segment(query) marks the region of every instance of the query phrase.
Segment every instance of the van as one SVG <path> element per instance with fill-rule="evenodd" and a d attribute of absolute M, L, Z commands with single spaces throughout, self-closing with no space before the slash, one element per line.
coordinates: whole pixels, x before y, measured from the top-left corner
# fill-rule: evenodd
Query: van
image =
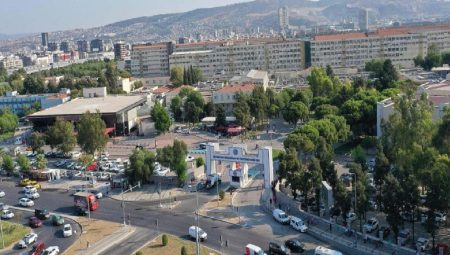
<path fill-rule="evenodd" d="M 245 248 L 245 255 L 267 255 L 263 250 L 263 249 L 255 245 L 251 244 L 247 244 Z"/>
<path fill-rule="evenodd" d="M 282 224 L 289 224 L 289 218 L 285 212 L 280 209 L 274 209 L 273 212 L 273 218 L 277 221 Z"/>
<path fill-rule="evenodd" d="M 305 233 L 307 231 L 308 227 L 307 227 L 302 219 L 293 216 L 291 217 L 290 218 L 290 224 L 292 228 L 296 230 L 302 232 L 300 233 Z"/>
<path fill-rule="evenodd" d="M 192 239 L 196 239 L 197 237 L 197 231 L 196 231 L 198 228 L 198 236 L 201 242 L 202 241 L 206 241 L 207 239 L 207 233 L 205 232 L 200 228 L 195 226 L 191 226 L 190 228 L 189 226 L 189 235 Z"/>
<path fill-rule="evenodd" d="M 344 255 L 341 252 L 333 250 L 320 246 L 318 246 L 317 248 L 316 246 L 315 253 L 313 254 L 318 255 Z"/>

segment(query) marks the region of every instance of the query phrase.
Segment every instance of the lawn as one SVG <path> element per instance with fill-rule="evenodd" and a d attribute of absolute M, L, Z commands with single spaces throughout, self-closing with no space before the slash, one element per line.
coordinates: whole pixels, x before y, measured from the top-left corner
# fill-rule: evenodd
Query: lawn
<path fill-rule="evenodd" d="M 177 237 L 171 235 L 167 235 L 168 237 L 168 246 L 162 246 L 162 236 L 159 236 L 155 239 L 146 245 L 140 251 L 135 254 L 139 255 L 176 255 L 181 254 L 182 245 L 186 247 L 188 255 L 195 255 L 195 242 L 181 239 Z M 218 255 L 218 253 L 202 245 L 201 244 L 200 255 Z"/>
<path fill-rule="evenodd" d="M 5 247 L 7 247 L 15 243 L 24 237 L 24 235 L 31 232 L 31 229 L 22 225 L 5 221 L 2 221 L 3 234 L 4 236 Z M 2 247 L 2 243 L 0 241 L 0 247 Z"/>

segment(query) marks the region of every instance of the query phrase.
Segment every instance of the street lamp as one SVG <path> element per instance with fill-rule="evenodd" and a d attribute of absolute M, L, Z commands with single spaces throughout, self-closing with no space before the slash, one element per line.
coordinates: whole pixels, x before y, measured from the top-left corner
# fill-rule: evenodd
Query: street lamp
<path fill-rule="evenodd" d="M 196 192 L 196 255 L 200 255 L 200 251 L 199 236 L 199 209 L 198 192 L 198 187 L 197 185 Z"/>
<path fill-rule="evenodd" d="M 122 204 L 123 220 L 123 225 L 126 226 L 126 222 L 125 207 L 124 198 L 124 194 L 131 191 L 135 188 L 140 188 L 140 182 L 138 182 L 138 184 L 134 186 L 133 186 L 128 189 L 124 191 L 123 190 L 123 186 L 122 189 L 121 196 L 122 200 Z"/>
<path fill-rule="evenodd" d="M 357 177 L 355 173 L 349 173 L 349 174 L 354 176 L 354 191 L 355 189 L 354 194 L 354 208 L 355 214 L 356 216 L 357 206 L 357 189 L 356 185 L 357 181 Z M 355 247 L 357 247 L 357 232 L 355 228 Z"/>

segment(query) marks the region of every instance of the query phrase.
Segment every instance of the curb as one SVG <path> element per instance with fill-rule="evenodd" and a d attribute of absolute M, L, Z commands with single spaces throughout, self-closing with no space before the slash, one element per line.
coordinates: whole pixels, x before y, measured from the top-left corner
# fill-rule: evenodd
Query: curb
<path fill-rule="evenodd" d="M 197 214 L 200 216 L 204 218 L 206 218 L 218 221 L 232 225 L 236 226 L 245 227 L 245 224 L 240 224 L 232 223 L 222 219 L 210 216 L 209 216 L 202 214 Z"/>
<path fill-rule="evenodd" d="M 136 231 L 136 229 L 137 228 L 133 227 L 125 234 L 120 236 L 121 237 L 109 243 L 108 244 L 108 245 L 102 247 L 98 250 L 94 252 L 90 253 L 93 255 L 97 255 L 100 254 L 112 246 L 117 244 L 118 243 L 119 243 Z M 79 252 L 78 254 L 84 254 L 83 252 Z M 104 238 L 100 240 L 98 241 L 100 241 L 104 239 Z M 95 246 L 95 242 L 93 245 Z M 93 246 L 89 247 L 92 248 Z M 128 226 L 127 228 L 129 228 Z M 107 238 L 106 236 L 105 238 Z"/>
<path fill-rule="evenodd" d="M 167 198 L 165 198 L 161 199 L 161 203 L 170 202 L 175 198 L 176 198 L 176 201 L 180 201 L 184 199 L 194 195 L 188 194 L 184 194 L 180 196 L 174 196 Z M 159 203 L 160 201 L 159 199 L 147 200 L 128 200 L 124 199 L 123 201 L 128 203 L 133 202 L 138 202 L 136 203 L 145 202 L 150 202 Z M 121 201 L 123 200 L 112 196 L 106 196 L 107 198 L 111 198 L 113 200 L 122 202 Z"/>

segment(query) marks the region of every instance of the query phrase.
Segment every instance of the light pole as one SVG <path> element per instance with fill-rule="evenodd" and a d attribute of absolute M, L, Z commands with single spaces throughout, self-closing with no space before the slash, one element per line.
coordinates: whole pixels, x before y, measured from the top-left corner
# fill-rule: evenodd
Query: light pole
<path fill-rule="evenodd" d="M 199 235 L 199 210 L 198 193 L 198 187 L 196 190 L 196 255 L 200 255 Z"/>
<path fill-rule="evenodd" d="M 354 206 L 355 215 L 356 215 L 357 207 L 357 177 L 355 173 L 351 173 L 349 174 L 354 176 Z M 355 247 L 357 247 L 357 232 L 355 227 Z"/>
<path fill-rule="evenodd" d="M 122 200 L 122 204 L 123 220 L 123 225 L 126 226 L 126 222 L 125 207 L 124 198 L 124 194 L 131 191 L 135 188 L 137 187 L 140 188 L 140 183 L 139 181 L 137 185 L 133 186 L 128 189 L 124 191 L 123 190 L 123 186 L 122 189 L 121 196 Z"/>

